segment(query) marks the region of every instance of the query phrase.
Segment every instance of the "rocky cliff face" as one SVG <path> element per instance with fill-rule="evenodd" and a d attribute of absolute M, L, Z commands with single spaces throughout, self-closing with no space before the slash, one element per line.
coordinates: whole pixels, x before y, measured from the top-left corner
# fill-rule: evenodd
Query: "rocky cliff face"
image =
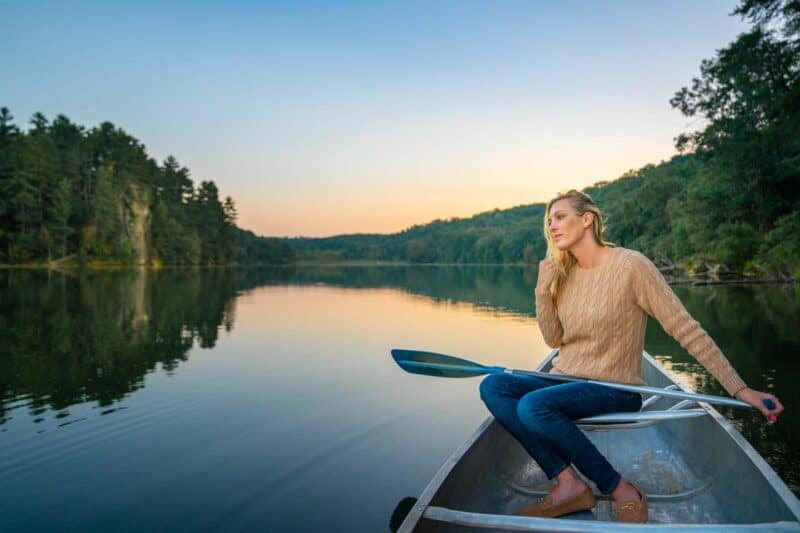
<path fill-rule="evenodd" d="M 150 258 L 149 254 L 150 246 L 149 238 L 150 234 L 151 215 L 147 196 L 137 184 L 130 184 L 123 196 L 121 215 L 125 233 L 135 251 L 135 264 L 147 264 Z"/>

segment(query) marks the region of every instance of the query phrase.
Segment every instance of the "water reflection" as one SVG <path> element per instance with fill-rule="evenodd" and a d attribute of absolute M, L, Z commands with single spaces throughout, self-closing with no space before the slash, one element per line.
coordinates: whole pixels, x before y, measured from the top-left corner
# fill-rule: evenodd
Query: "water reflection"
<path fill-rule="evenodd" d="M 478 306 L 530 316 L 534 315 L 533 287 L 536 281 L 536 269 L 526 267 L 490 266 L 450 266 L 446 267 L 428 266 L 343 267 L 333 266 L 265 268 L 238 270 L 237 275 L 241 281 L 250 285 L 316 285 L 321 284 L 351 288 L 391 288 L 426 296 L 435 300 L 455 302 L 465 302 Z"/>
<path fill-rule="evenodd" d="M 7 422 L 15 409 L 26 409 L 35 423 L 41 422 L 48 408 L 56 412 L 55 419 L 66 418 L 70 405 L 95 400 L 99 406 L 108 406 L 143 386 L 143 377 L 158 366 L 171 373 L 182 362 L 195 342 L 204 347 L 214 347 L 221 326 L 230 331 L 234 321 L 233 303 L 237 288 L 234 273 L 227 269 L 210 270 L 149 272 L 144 270 L 86 271 L 74 274 L 21 270 L 0 270 L 0 300 L 3 308 L 0 323 L 0 425 Z M 99 414 L 110 414 L 114 409 L 104 409 Z"/>
<path fill-rule="evenodd" d="M 234 303 L 236 295 L 264 285 L 326 285 L 353 288 L 394 288 L 446 302 L 467 302 L 483 308 L 532 315 L 532 296 L 524 287 L 536 280 L 529 270 L 514 268 L 461 267 L 453 268 L 410 267 L 360 268 L 325 267 L 309 268 L 290 267 L 270 269 L 190 269 L 150 271 L 142 269 L 64 272 L 7 269 L 0 271 L 0 299 L 3 309 L 0 321 L 0 427 L 23 408 L 35 423 L 42 423 L 49 408 L 55 421 L 69 416 L 68 406 L 89 401 L 106 408 L 143 386 L 143 377 L 158 368 L 173 372 L 195 344 L 203 348 L 214 348 L 221 328 L 231 332 L 235 320 Z M 116 409 L 101 409 L 100 415 L 114 413 Z"/>

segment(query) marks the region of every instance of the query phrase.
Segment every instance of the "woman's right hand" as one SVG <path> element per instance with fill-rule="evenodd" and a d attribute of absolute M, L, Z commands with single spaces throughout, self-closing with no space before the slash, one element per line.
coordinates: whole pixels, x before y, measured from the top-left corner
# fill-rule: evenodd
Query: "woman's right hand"
<path fill-rule="evenodd" d="M 536 290 L 538 292 L 549 292 L 551 284 L 557 272 L 555 264 L 551 258 L 547 258 L 540 261 L 539 266 L 538 276 Z"/>
<path fill-rule="evenodd" d="M 765 418 L 771 423 L 777 422 L 777 416 L 785 409 L 777 397 L 772 394 L 759 391 L 746 387 L 735 394 L 736 398 L 749 404 L 759 410 Z M 770 400 L 773 405 L 771 408 L 765 405 L 764 400 Z"/>

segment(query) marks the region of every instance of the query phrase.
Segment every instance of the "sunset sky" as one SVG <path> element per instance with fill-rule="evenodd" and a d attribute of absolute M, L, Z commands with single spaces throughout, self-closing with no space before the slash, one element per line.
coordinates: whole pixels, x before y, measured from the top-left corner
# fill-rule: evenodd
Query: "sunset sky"
<path fill-rule="evenodd" d="M 60 113 L 89 128 L 107 119 L 139 139 L 160 163 L 170 153 L 191 170 L 195 182 L 211 179 L 237 202 L 240 226 L 270 236 L 321 236 L 360 232 L 395 232 L 414 224 L 545 200 L 560 189 L 583 187 L 674 156 L 673 137 L 697 125 L 669 106 L 670 97 L 699 73 L 699 65 L 747 27 L 738 17 L 729 16 L 737 2 L 728 0 L 614 1 L 530 1 L 522 2 L 189 2 L 164 5 L 160 2 L 1 2 L 0 11 L 4 24 L 0 39 L 0 105 L 9 107 L 21 127 L 36 110 L 51 118 Z"/>

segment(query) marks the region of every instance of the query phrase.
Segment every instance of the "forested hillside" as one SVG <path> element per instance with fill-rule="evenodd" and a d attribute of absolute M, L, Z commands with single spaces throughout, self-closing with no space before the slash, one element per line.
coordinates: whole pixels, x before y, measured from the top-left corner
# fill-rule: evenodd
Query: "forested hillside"
<path fill-rule="evenodd" d="M 396 234 L 386 235 L 369 234 L 340 236 L 320 239 L 289 239 L 290 244 L 304 260 L 373 260 L 424 263 L 513 263 L 533 260 L 544 253 L 544 242 L 541 236 L 542 205 L 530 205 L 484 213 L 465 219 L 438 220 L 428 224 L 415 226 Z"/>
<path fill-rule="evenodd" d="M 217 187 L 211 180 L 195 186 L 187 169 L 170 155 L 161 165 L 147 155 L 144 145 L 123 130 L 106 121 L 88 130 L 60 114 L 51 122 L 41 113 L 33 114 L 27 132 L 17 126 L 8 108 L 0 110 L 0 263 L 33 264 L 63 260 L 77 263 L 108 264 L 221 265 L 235 261 L 280 263 L 291 259 L 292 253 L 286 244 L 276 239 L 260 239 L 235 227 L 236 211 L 232 198 L 220 199 Z"/>

